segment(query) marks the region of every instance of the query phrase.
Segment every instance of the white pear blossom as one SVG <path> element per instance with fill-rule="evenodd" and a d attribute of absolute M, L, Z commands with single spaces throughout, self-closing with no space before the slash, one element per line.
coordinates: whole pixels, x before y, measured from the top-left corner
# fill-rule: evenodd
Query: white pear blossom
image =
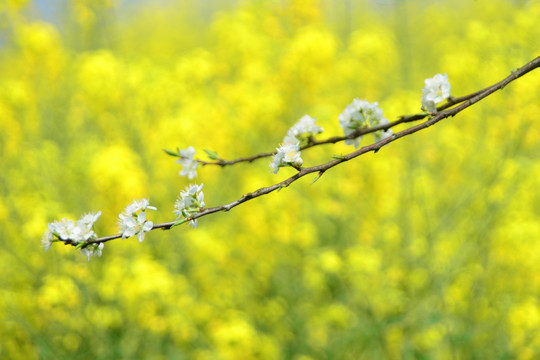
<path fill-rule="evenodd" d="M 369 103 L 368 101 L 355 98 L 352 103 L 348 105 L 339 117 L 340 126 L 343 127 L 344 135 L 347 136 L 362 128 L 367 128 L 371 126 L 388 123 L 388 120 L 383 117 L 383 111 L 379 107 L 377 102 Z M 359 146 L 362 135 L 353 139 L 348 139 L 344 142 L 347 144 L 354 144 L 355 148 Z"/>
<path fill-rule="evenodd" d="M 124 212 L 124 214 L 128 215 L 132 215 L 137 213 L 139 211 L 145 211 L 146 209 L 153 210 L 157 210 L 157 208 L 149 205 L 149 200 L 144 198 L 140 200 L 134 200 L 131 204 L 127 206 Z"/>
<path fill-rule="evenodd" d="M 191 180 L 198 176 L 196 171 L 198 166 L 198 161 L 194 160 L 195 150 L 191 145 L 186 149 L 179 151 L 180 159 L 177 160 L 177 163 L 180 163 L 182 165 L 182 169 L 179 173 L 180 176 L 187 176 Z"/>
<path fill-rule="evenodd" d="M 76 227 L 80 228 L 81 230 L 82 242 L 92 238 L 98 237 L 93 230 L 93 224 L 97 221 L 101 214 L 101 211 L 99 211 L 95 213 L 90 213 L 86 214 L 78 220 L 77 219 Z"/>
<path fill-rule="evenodd" d="M 119 215 L 119 224 L 122 234 L 122 239 L 128 238 L 132 236 L 137 235 L 139 242 L 143 242 L 145 233 L 149 231 L 153 228 L 153 222 L 146 219 L 146 209 L 157 210 L 157 208 L 149 205 L 149 201 L 146 199 L 142 199 L 138 201 L 134 199 L 133 203 L 127 206 L 124 212 Z"/>
<path fill-rule="evenodd" d="M 48 224 L 48 230 L 44 233 L 41 244 L 45 251 L 49 249 L 53 242 L 61 241 L 68 242 L 72 244 L 83 244 L 88 241 L 97 239 L 97 234 L 93 231 L 93 226 L 102 213 L 100 211 L 95 213 L 88 213 L 75 222 L 64 218 L 59 221 L 56 221 Z M 86 256 L 90 250 L 93 254 L 95 252 L 98 246 L 97 244 L 92 244 L 81 250 Z M 101 255 L 101 250 L 103 246 L 99 250 L 99 255 Z"/>
<path fill-rule="evenodd" d="M 56 221 L 52 223 L 48 224 L 48 228 L 51 233 L 56 236 L 59 240 L 63 241 L 70 240 L 78 241 L 81 236 L 81 229 L 76 226 L 73 220 L 69 220 L 63 217 L 60 221 Z"/>
<path fill-rule="evenodd" d="M 48 251 L 54 241 L 54 237 L 52 233 L 51 232 L 47 230 L 44 234 L 41 241 L 41 244 L 44 249 L 44 251 Z"/>
<path fill-rule="evenodd" d="M 375 142 L 386 138 L 392 135 L 393 133 L 392 129 L 388 129 L 386 130 L 379 130 L 374 132 L 373 134 L 375 138 Z M 370 127 L 372 127 L 389 124 L 389 123 L 388 119 L 384 118 L 378 118 L 372 117 L 370 123 Z"/>
<path fill-rule="evenodd" d="M 77 221 L 77 225 L 78 225 L 82 227 L 89 227 L 91 228 L 96 221 L 97 221 L 101 214 L 101 211 L 99 211 L 95 213 L 90 213 L 86 214 Z"/>
<path fill-rule="evenodd" d="M 96 213 L 90 213 L 84 216 L 75 223 L 73 221 L 64 218 L 58 221 L 48 224 L 48 231 L 44 236 L 42 243 L 46 250 L 50 247 L 50 244 L 46 246 L 47 242 L 51 243 L 56 240 L 61 241 L 70 241 L 74 243 L 78 243 L 97 238 L 97 236 L 93 230 L 93 224 L 98 219 L 102 212 L 98 212 Z"/>
<path fill-rule="evenodd" d="M 309 136 L 323 132 L 323 128 L 315 124 L 315 119 L 308 115 L 304 115 L 295 125 L 288 130 L 287 136 L 291 136 L 297 138 L 299 141 L 303 137 L 309 137 Z"/>
<path fill-rule="evenodd" d="M 82 254 L 86 256 L 87 256 L 88 261 L 90 261 L 90 257 L 93 256 L 100 256 L 102 255 L 102 251 L 104 247 L 104 243 L 95 243 L 89 245 L 81 250 Z"/>
<path fill-rule="evenodd" d="M 423 88 L 422 105 L 422 109 L 429 112 L 434 113 L 438 113 L 436 108 L 437 104 L 450 97 L 450 85 L 446 72 L 444 75 L 440 74 L 435 75 L 433 78 L 425 79 L 425 87 Z"/>
<path fill-rule="evenodd" d="M 137 202 L 139 209 L 145 211 L 146 209 L 153 210 L 157 210 L 157 208 L 149 205 L 149 200 L 144 198 Z"/>
<path fill-rule="evenodd" d="M 204 199 L 204 194 L 202 191 L 204 184 L 196 185 L 198 184 L 192 184 L 185 188 L 184 190 L 180 191 L 179 197 L 176 201 L 174 205 L 174 212 L 177 216 L 177 220 L 190 218 L 194 214 L 199 212 L 205 206 Z M 197 227 L 198 224 L 196 219 L 191 219 L 190 223 L 193 227 Z"/>
<path fill-rule="evenodd" d="M 292 136 L 286 136 L 283 143 L 276 149 L 276 153 L 273 157 L 270 167 L 275 175 L 279 170 L 280 167 L 289 166 L 298 167 L 303 164 L 303 160 L 301 157 L 301 153 L 299 149 L 299 143 L 298 139 Z"/>

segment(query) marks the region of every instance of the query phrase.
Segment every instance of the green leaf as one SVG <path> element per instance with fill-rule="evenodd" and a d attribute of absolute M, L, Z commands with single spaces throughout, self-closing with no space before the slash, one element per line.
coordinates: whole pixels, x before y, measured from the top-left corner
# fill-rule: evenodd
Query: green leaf
<path fill-rule="evenodd" d="M 211 160 L 219 160 L 218 154 L 216 152 L 206 149 L 204 149 L 205 152 Z"/>
<path fill-rule="evenodd" d="M 317 176 L 312 180 L 311 184 L 315 183 L 322 175 L 324 173 L 320 172 L 319 172 Z"/>
<path fill-rule="evenodd" d="M 188 221 L 187 219 L 181 219 L 179 220 L 172 225 L 171 228 L 176 227 L 174 226 L 178 226 Z"/>
<path fill-rule="evenodd" d="M 333 155 L 332 157 L 333 159 L 337 159 L 341 160 L 345 158 L 344 157 L 343 155 Z"/>
<path fill-rule="evenodd" d="M 179 157 L 179 155 L 176 151 L 176 153 L 173 151 L 165 149 L 162 149 L 164 152 L 171 156 L 178 157 Z"/>

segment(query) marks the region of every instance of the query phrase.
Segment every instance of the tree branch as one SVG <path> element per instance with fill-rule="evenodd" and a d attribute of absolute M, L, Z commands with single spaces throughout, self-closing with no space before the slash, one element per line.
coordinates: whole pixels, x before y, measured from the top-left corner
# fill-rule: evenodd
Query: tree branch
<path fill-rule="evenodd" d="M 299 179 L 311 173 L 318 173 L 320 177 L 328 170 L 340 164 L 372 151 L 377 152 L 384 146 L 398 139 L 412 134 L 429 127 L 448 117 L 452 117 L 498 90 L 502 89 L 511 82 L 540 66 L 540 57 L 537 57 L 502 80 L 484 89 L 462 97 L 450 98 L 448 102 L 438 108 L 440 111 L 424 122 L 396 133 L 384 139 L 323 164 L 311 167 L 301 168 L 298 173 L 276 184 L 253 191 L 230 203 L 212 208 L 206 208 L 186 220 L 192 220 L 218 212 L 228 211 L 237 206 L 248 201 L 270 193 L 274 191 L 288 186 Z M 379 130 L 385 130 L 395 125 L 423 119 L 430 114 L 415 114 L 417 115 L 403 116 L 393 122 L 385 125 L 363 130 L 345 137 L 334 137 L 324 140 L 312 142 L 303 148 L 307 148 L 322 144 L 334 143 Z M 263 157 L 271 156 L 273 153 L 265 153 L 253 156 L 230 161 L 220 160 L 216 162 L 208 162 L 204 163 L 224 166 L 244 161 L 250 162 Z M 91 244 L 102 243 L 116 239 L 121 238 L 120 234 L 95 239 L 87 243 L 83 248 Z M 177 223 L 175 221 L 158 224 L 154 224 L 152 230 L 158 229 L 169 230 Z M 68 240 L 65 245 L 77 245 Z"/>
<path fill-rule="evenodd" d="M 425 112 L 411 115 L 402 115 L 396 120 L 385 125 L 380 125 L 368 128 L 360 129 L 346 136 L 336 136 L 321 140 L 317 140 L 312 137 L 309 140 L 308 144 L 300 147 L 300 151 L 313 147 L 325 144 L 333 144 L 350 139 L 354 139 L 361 136 L 381 130 L 385 131 L 397 125 L 417 121 L 423 119 L 430 114 Z M 207 161 L 199 159 L 194 160 L 204 166 L 209 165 L 228 166 L 243 162 L 252 162 L 259 159 L 275 155 L 275 152 L 267 152 L 248 157 L 244 157 L 231 160 L 219 159 L 215 161 Z M 438 112 L 448 109 L 457 104 L 459 104 L 471 99 L 489 90 L 494 86 L 499 85 L 502 81 L 487 88 L 486 88 L 461 97 L 452 97 L 448 98 L 447 102 L 437 107 Z M 526 65 L 533 63 L 536 59 Z"/>

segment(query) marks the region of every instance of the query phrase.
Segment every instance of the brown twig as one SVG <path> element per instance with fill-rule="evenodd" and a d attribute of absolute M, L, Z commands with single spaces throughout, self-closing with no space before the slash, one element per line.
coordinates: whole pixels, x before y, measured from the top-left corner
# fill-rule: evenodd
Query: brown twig
<path fill-rule="evenodd" d="M 406 116 L 402 116 L 397 120 L 384 125 L 380 125 L 368 128 L 359 129 L 352 133 L 346 136 L 336 136 L 321 140 L 317 140 L 312 137 L 310 137 L 307 144 L 300 147 L 300 150 L 304 150 L 313 147 L 325 144 L 333 144 L 350 139 L 354 139 L 360 136 L 381 130 L 385 131 L 394 126 L 403 123 L 410 122 L 425 118 L 429 114 L 425 113 L 419 114 Z M 232 160 L 219 159 L 214 161 L 207 161 L 199 159 L 194 159 L 203 166 L 210 165 L 218 165 L 222 167 L 232 165 L 243 162 L 248 162 L 250 163 L 258 159 L 272 156 L 276 154 L 276 152 L 267 152 L 248 157 L 239 158 Z"/>
<path fill-rule="evenodd" d="M 187 220 L 192 220 L 218 212 L 228 211 L 237 206 L 248 201 L 288 186 L 297 180 L 311 173 L 318 173 L 320 177 L 328 170 L 335 166 L 364 154 L 372 151 L 376 153 L 384 146 L 398 139 L 412 134 L 427 128 L 448 117 L 452 117 L 498 90 L 502 89 L 511 82 L 540 66 L 540 56 L 533 60 L 522 67 L 516 70 L 510 75 L 496 84 L 471 94 L 458 98 L 452 98 L 444 105 L 437 109 L 442 110 L 424 122 L 401 131 L 394 134 L 389 137 L 323 164 L 317 166 L 302 168 L 294 175 L 276 184 L 253 191 L 230 203 L 221 206 L 204 209 Z M 403 123 L 422 119 L 427 115 L 419 114 L 406 117 L 402 117 L 398 120 L 392 123 L 375 128 L 367 129 L 370 132 L 386 129 L 399 123 Z M 116 239 L 121 238 L 121 234 L 98 238 L 89 242 L 85 246 L 95 243 L 101 243 Z M 176 224 L 176 221 L 166 223 L 154 224 L 152 230 L 159 229 L 168 230 Z M 340 141 L 350 137 L 335 137 L 317 143 L 331 143 Z M 252 161 L 259 157 L 270 156 L 265 154 L 261 154 L 255 157 L 233 160 L 237 162 L 244 161 Z M 67 240 L 66 245 L 75 245 Z M 359 135 L 351 135 L 355 137 Z"/>
<path fill-rule="evenodd" d="M 317 140 L 311 137 L 306 145 L 301 146 L 299 150 L 304 150 L 313 147 L 325 144 L 333 144 L 350 139 L 354 139 L 361 136 L 381 130 L 385 131 L 397 125 L 410 122 L 421 120 L 430 114 L 424 112 L 411 115 L 402 115 L 396 120 L 387 124 L 366 128 L 359 129 L 352 133 L 346 136 L 336 136 L 321 140 Z M 243 162 L 252 162 L 259 159 L 275 155 L 275 152 L 267 152 L 248 157 L 239 158 L 232 160 L 218 159 L 214 161 L 207 161 L 199 159 L 194 160 L 204 166 L 209 165 L 228 166 Z M 443 104 L 437 107 L 438 112 L 445 110 L 455 105 L 468 100 L 484 92 L 490 88 L 486 88 L 464 96 L 458 97 L 451 97 Z"/>
<path fill-rule="evenodd" d="M 203 161 L 205 160 L 196 159 L 197 162 L 204 166 L 207 165 L 218 165 L 222 167 L 232 165 L 243 162 L 247 162 L 250 163 L 258 159 L 272 156 L 276 153 L 274 152 L 271 152 L 267 153 L 261 153 L 253 156 L 234 159 L 235 160 L 229 160 L 219 159 L 215 161 Z"/>

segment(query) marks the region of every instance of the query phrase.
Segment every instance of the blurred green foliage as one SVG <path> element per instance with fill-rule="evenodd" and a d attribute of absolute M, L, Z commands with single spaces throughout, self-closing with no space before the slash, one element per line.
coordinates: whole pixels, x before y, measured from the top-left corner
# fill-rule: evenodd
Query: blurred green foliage
<path fill-rule="evenodd" d="M 141 245 L 134 239 L 108 243 L 101 258 L 87 260 L 73 249 L 56 244 L 45 254 L 39 244 L 48 222 L 65 217 L 74 219 L 91 210 L 104 212 L 96 227 L 99 235 L 116 234 L 116 217 L 133 198 L 148 197 L 159 211 L 151 214 L 153 222 L 172 221 L 173 200 L 188 181 L 178 176 L 179 166 L 160 149 L 194 146 L 201 157 L 206 147 L 229 159 L 273 150 L 288 128 L 307 112 L 326 130 L 325 136 L 342 134 L 336 117 L 354 97 L 379 102 L 389 120 L 419 111 L 423 79 L 447 72 L 454 96 L 464 95 L 494 83 L 538 55 L 540 2 L 492 0 L 404 1 L 195 1 L 138 2 L 107 0 L 64 1 L 55 23 L 44 22 L 35 8 L 25 0 L 0 1 L 0 269 L 0 359 L 540 359 L 540 127 L 540 71 L 529 74 L 454 118 L 331 170 L 312 186 L 307 178 L 282 191 L 251 201 L 229 212 L 201 218 L 198 230 L 184 226 L 165 232 L 151 231 Z M 290 168 L 271 175 L 267 160 L 225 168 L 203 167 L 197 180 L 204 183 L 207 207 L 220 205 L 295 173 Z M 353 149 L 340 143 L 303 152 L 305 166 L 319 164 Z"/>

